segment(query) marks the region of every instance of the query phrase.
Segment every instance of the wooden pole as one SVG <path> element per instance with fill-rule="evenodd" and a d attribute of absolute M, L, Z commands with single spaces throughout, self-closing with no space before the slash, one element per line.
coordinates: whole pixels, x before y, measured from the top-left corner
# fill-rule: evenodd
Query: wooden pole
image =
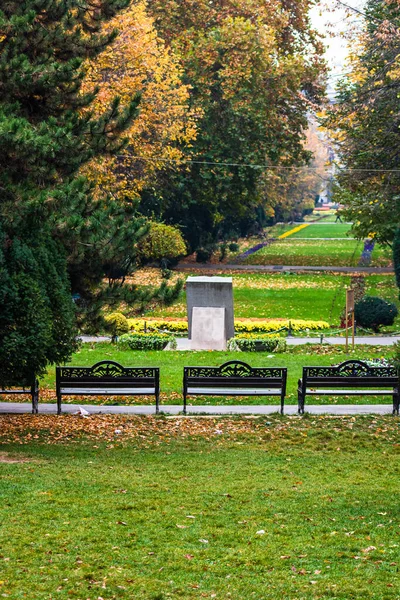
<path fill-rule="evenodd" d="M 346 337 L 346 341 L 345 348 L 346 354 L 348 354 L 348 292 L 347 294 L 348 288 L 346 288 L 346 299 L 345 318 Z"/>

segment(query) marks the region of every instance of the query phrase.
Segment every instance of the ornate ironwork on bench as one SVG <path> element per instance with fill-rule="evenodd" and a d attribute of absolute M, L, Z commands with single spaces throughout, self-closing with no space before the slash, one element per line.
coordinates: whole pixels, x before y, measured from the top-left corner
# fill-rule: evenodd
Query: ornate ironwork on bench
<path fill-rule="evenodd" d="M 183 412 L 186 413 L 187 401 L 187 395 L 206 395 L 215 396 L 219 395 L 248 396 L 280 396 L 281 404 L 281 414 L 283 414 L 286 391 L 287 368 L 261 367 L 253 368 L 241 361 L 230 361 L 218 367 L 206 367 L 202 366 L 194 367 L 184 367 L 183 388 Z"/>
<path fill-rule="evenodd" d="M 64 366 L 56 366 L 56 385 L 58 414 L 61 414 L 62 395 L 112 395 L 121 396 L 154 395 L 156 403 L 156 413 L 159 413 L 159 396 L 160 392 L 159 377 L 159 368 L 151 367 L 124 367 L 117 362 L 104 360 L 90 367 Z"/>
<path fill-rule="evenodd" d="M 303 367 L 302 379 L 298 381 L 298 413 L 303 415 L 306 395 L 329 395 L 333 396 L 344 395 L 391 395 L 393 399 L 393 414 L 399 414 L 399 377 L 395 367 L 387 366 L 370 366 L 365 362 L 357 360 L 348 360 L 336 366 L 323 366 Z"/>
<path fill-rule="evenodd" d="M 31 397 L 32 405 L 32 414 L 38 414 L 39 394 L 39 382 L 35 377 L 31 383 L 25 382 L 21 382 L 11 383 L 8 385 L 4 384 L 0 384 L 0 395 L 28 395 Z"/>

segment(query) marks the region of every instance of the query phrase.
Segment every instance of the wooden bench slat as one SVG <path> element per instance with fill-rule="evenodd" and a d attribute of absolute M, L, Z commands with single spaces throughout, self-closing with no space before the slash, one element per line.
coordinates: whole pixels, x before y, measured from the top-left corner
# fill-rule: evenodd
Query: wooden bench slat
<path fill-rule="evenodd" d="M 102 395 L 145 395 L 147 394 L 154 395 L 156 391 L 154 387 L 138 388 L 120 388 L 98 387 L 94 388 L 94 387 L 89 388 L 84 387 L 80 388 L 76 387 L 71 387 L 67 388 L 60 388 L 61 395 L 93 395 L 97 394 Z"/>
<path fill-rule="evenodd" d="M 205 387 L 195 388 L 191 388 L 187 387 L 187 393 L 193 395 L 243 395 L 247 396 L 254 395 L 280 395 L 281 393 L 279 389 L 257 388 L 211 388 Z"/>
<path fill-rule="evenodd" d="M 349 389 L 327 389 L 307 389 L 306 392 L 309 395 L 332 395 L 336 396 L 343 395 L 393 395 L 393 389 L 380 390 L 380 389 L 369 390 L 357 389 L 359 390 Z"/>

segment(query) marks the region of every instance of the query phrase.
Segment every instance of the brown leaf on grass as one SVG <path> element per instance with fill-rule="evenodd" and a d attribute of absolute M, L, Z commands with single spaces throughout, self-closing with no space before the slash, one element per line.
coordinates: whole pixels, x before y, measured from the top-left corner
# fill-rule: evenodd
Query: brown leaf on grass
<path fill-rule="evenodd" d="M 189 560 L 191 560 L 195 557 L 194 556 L 190 554 L 188 554 L 184 555 L 185 558 Z"/>

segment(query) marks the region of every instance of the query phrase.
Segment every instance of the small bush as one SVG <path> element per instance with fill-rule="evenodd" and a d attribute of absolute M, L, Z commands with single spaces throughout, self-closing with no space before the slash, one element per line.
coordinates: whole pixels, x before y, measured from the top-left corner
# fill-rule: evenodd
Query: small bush
<path fill-rule="evenodd" d="M 110 314 L 105 317 L 105 319 L 107 330 L 111 332 L 113 338 L 119 336 L 128 332 L 129 330 L 129 326 L 127 318 L 123 314 L 119 312 L 115 312 Z"/>
<path fill-rule="evenodd" d="M 235 242 L 231 242 L 228 247 L 230 252 L 238 252 L 239 250 L 239 244 L 238 244 Z"/>
<path fill-rule="evenodd" d="M 392 303 L 378 297 L 369 296 L 365 296 L 355 304 L 355 318 L 357 325 L 371 329 L 375 332 L 379 332 L 380 327 L 392 325 L 398 313 L 397 307 Z"/>
<path fill-rule="evenodd" d="M 196 255 L 196 262 L 200 263 L 204 263 L 208 262 L 211 258 L 213 253 L 213 249 L 210 245 L 206 247 L 202 247 L 197 250 Z"/>
<path fill-rule="evenodd" d="M 238 349 L 242 351 L 250 352 L 254 351 L 265 352 L 285 352 L 287 347 L 286 340 L 279 337 L 269 337 L 266 336 L 262 337 L 256 337 L 252 338 L 246 337 L 235 337 L 228 341 L 228 350 L 234 350 Z"/>
<path fill-rule="evenodd" d="M 176 227 L 155 222 L 151 222 L 148 234 L 140 241 L 137 248 L 139 257 L 145 262 L 153 260 L 173 259 L 185 255 L 187 251 L 186 245 L 181 233 Z"/>
<path fill-rule="evenodd" d="M 140 333 L 134 334 L 126 334 L 121 336 L 118 341 L 118 347 L 122 349 L 141 350 L 163 350 L 169 342 L 173 342 L 175 338 L 173 336 L 166 334 L 156 334 L 152 333 L 148 334 Z"/>

